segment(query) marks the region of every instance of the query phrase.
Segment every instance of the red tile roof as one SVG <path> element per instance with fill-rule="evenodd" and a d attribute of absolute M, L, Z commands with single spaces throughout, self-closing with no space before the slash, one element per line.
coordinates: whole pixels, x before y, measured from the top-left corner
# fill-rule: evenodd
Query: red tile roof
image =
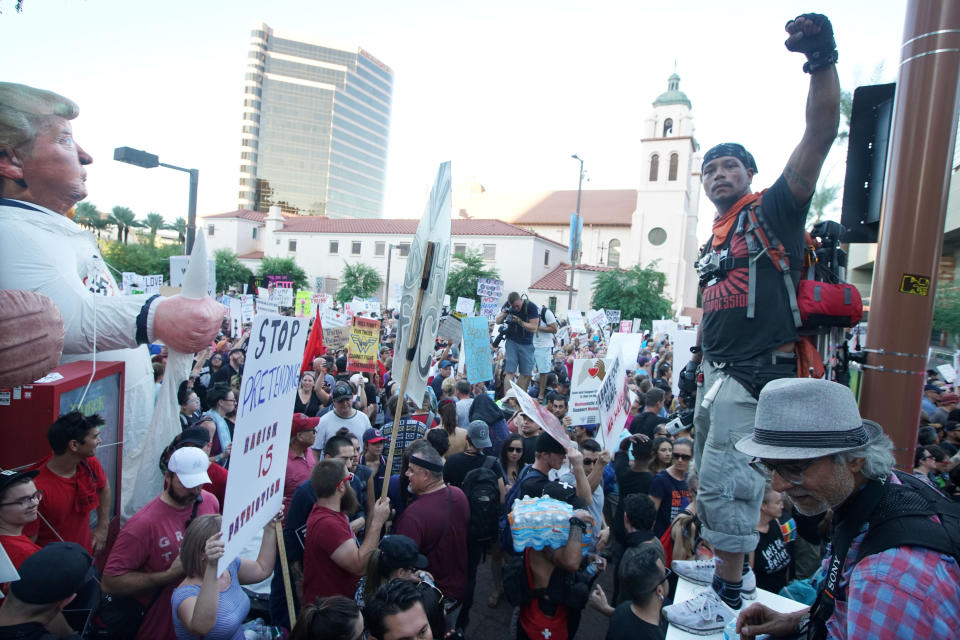
<path fill-rule="evenodd" d="M 261 259 L 265 256 L 263 251 L 255 251 L 236 256 L 240 259 Z"/>
<path fill-rule="evenodd" d="M 569 277 L 570 265 L 567 263 L 560 263 L 556 268 L 545 275 L 529 287 L 529 289 L 560 291 L 569 291 Z M 614 270 L 610 267 L 586 265 L 587 264 L 577 264 L 575 270 L 580 271 L 602 272 Z M 573 291 L 578 291 L 575 287 Z"/>
<path fill-rule="evenodd" d="M 577 190 L 563 190 L 534 193 L 501 193 L 485 192 L 453 197 L 455 214 L 462 217 L 503 220 L 516 225 L 569 225 L 570 213 L 576 211 Z M 637 191 L 632 189 L 582 191 L 580 212 L 586 225 L 631 226 L 632 216 L 637 207 Z"/>
<path fill-rule="evenodd" d="M 333 219 L 323 216 L 284 216 L 280 232 L 293 233 L 387 234 L 392 235 L 414 235 L 420 219 Z M 563 244 L 501 220 L 487 219 L 473 219 L 465 220 L 454 218 L 452 222 L 451 232 L 453 236 L 492 236 L 537 237 L 560 247 L 567 248 Z M 263 224 L 267 218 L 265 213 L 246 210 L 203 216 L 203 219 L 243 219 Z"/>

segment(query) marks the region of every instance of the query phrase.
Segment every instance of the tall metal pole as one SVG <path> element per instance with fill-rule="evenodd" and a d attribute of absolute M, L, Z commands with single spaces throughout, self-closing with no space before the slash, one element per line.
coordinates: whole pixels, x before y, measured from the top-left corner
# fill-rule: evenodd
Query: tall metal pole
<path fill-rule="evenodd" d="M 579 234 L 575 234 L 577 239 L 578 246 L 571 248 L 571 268 L 569 288 L 568 309 L 568 313 L 573 307 L 573 287 L 575 268 L 580 256 L 580 244 L 582 244 L 582 239 Z M 576 222 L 579 226 L 580 215 L 584 160 L 574 153 L 571 157 L 579 161 L 580 165 L 579 170 L 579 177 L 576 210 Z"/>
<path fill-rule="evenodd" d="M 880 235 L 872 290 L 867 342 L 871 347 L 864 367 L 861 414 L 881 424 L 893 440 L 899 468 L 912 469 L 933 313 L 934 294 L 940 257 L 960 94 L 960 3 L 950 0 L 908 0 L 893 120 Z"/>
<path fill-rule="evenodd" d="M 386 276 L 384 300 L 384 309 L 390 309 L 389 301 L 390 289 L 389 291 L 391 269 L 392 251 L 394 245 L 388 243 L 386 246 L 388 263 L 387 262 Z"/>

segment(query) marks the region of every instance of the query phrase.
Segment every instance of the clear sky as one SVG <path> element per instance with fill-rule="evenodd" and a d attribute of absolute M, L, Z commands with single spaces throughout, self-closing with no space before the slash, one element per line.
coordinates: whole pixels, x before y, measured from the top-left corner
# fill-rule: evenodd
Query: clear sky
<path fill-rule="evenodd" d="M 258 22 L 306 38 L 361 46 L 395 70 L 385 217 L 419 217 L 439 162 L 453 160 L 454 185 L 476 180 L 493 192 L 577 188 L 578 165 L 569 155 L 581 155 L 590 179 L 585 188 L 634 188 L 641 177 L 640 128 L 675 66 L 693 106 L 697 138 L 703 149 L 725 140 L 741 141 L 754 153 L 759 167 L 758 188 L 773 182 L 801 136 L 808 76 L 801 71 L 803 56 L 785 51 L 783 24 L 804 11 L 825 11 L 836 27 L 843 88 L 896 79 L 906 0 L 809 4 L 785 0 L 656 3 L 644 1 L 490 0 L 483 2 L 366 0 L 196 0 L 176 3 L 140 0 L 25 0 L 23 14 L 14 13 L 14 0 L 0 0 L 0 40 L 3 44 L 2 79 L 58 91 L 79 103 L 82 114 L 73 122 L 77 140 L 96 160 L 89 170 L 89 198 L 101 211 L 123 204 L 142 217 L 155 210 L 169 220 L 186 215 L 188 176 L 162 168 L 146 170 L 112 161 L 113 148 L 128 145 L 158 154 L 163 162 L 200 169 L 198 214 L 235 210 L 237 202 L 242 91 L 250 29 Z M 844 156 L 837 152 L 828 159 L 829 182 L 842 183 Z M 708 200 L 701 198 L 701 229 L 710 213 Z"/>

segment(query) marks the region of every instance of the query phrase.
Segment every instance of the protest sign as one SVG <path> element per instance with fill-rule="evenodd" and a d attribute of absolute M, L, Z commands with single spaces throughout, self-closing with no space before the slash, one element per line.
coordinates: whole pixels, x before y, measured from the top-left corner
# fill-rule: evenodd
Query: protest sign
<path fill-rule="evenodd" d="M 521 411 L 536 422 L 539 426 L 567 449 L 575 448 L 576 444 L 570 439 L 558 418 L 517 386 L 512 385 L 505 397 L 514 396 L 517 400 Z"/>
<path fill-rule="evenodd" d="M 566 325 L 559 329 L 556 335 L 557 340 L 561 345 L 565 345 L 569 341 L 570 337 L 570 327 Z"/>
<path fill-rule="evenodd" d="M 629 409 L 629 402 L 627 381 L 625 369 L 620 358 L 614 358 L 612 367 L 607 371 L 597 396 L 597 402 L 599 409 L 599 420 L 598 437 L 602 445 L 612 454 L 616 452 L 619 442 L 619 435 L 626 425 Z"/>
<path fill-rule="evenodd" d="M 255 311 L 254 300 L 255 296 L 252 294 L 247 294 L 241 297 L 241 320 L 243 324 L 247 324 L 252 323 Z"/>
<path fill-rule="evenodd" d="M 632 328 L 632 332 L 637 333 L 643 333 L 642 323 L 640 318 L 634 318 Z"/>
<path fill-rule="evenodd" d="M 475 300 L 470 298 L 458 297 L 456 305 L 456 311 L 467 316 L 473 315 L 475 304 Z"/>
<path fill-rule="evenodd" d="M 232 451 L 223 507 L 222 538 L 226 546 L 217 568 L 221 574 L 240 553 L 248 541 L 264 527 L 281 509 L 294 400 L 299 381 L 300 366 L 305 344 L 308 324 L 306 320 L 270 314 L 257 315 L 254 320 L 238 401 Z"/>
<path fill-rule="evenodd" d="M 256 302 L 257 314 L 263 314 L 270 313 L 275 314 L 279 314 L 279 305 L 275 302 L 258 296 Z"/>
<path fill-rule="evenodd" d="M 571 331 L 578 334 L 587 333 L 582 312 L 578 310 L 569 310 L 567 314 L 567 318 Z"/>
<path fill-rule="evenodd" d="M 481 297 L 481 305 L 480 314 L 486 318 L 493 318 L 498 314 L 500 306 L 498 297 Z"/>
<path fill-rule="evenodd" d="M 326 308 L 322 310 L 321 321 L 325 329 L 329 327 L 341 327 L 346 326 L 347 316 L 345 313 L 340 313 L 330 308 Z"/>
<path fill-rule="evenodd" d="M 405 392 L 411 398 L 422 398 L 426 389 L 426 380 L 430 370 L 434 346 L 440 320 L 441 306 L 447 281 L 450 263 L 451 205 L 452 199 L 450 162 L 444 162 L 440 166 L 424 212 L 411 243 L 404 278 L 403 294 L 400 302 L 396 341 L 398 355 L 403 353 L 409 345 L 411 333 L 419 335 L 409 372 L 405 371 L 405 357 L 394 358 L 391 378 L 406 385 Z M 427 276 L 427 289 L 420 295 L 428 241 L 434 244 L 432 266 Z M 419 321 L 419 329 L 414 324 L 414 307 L 419 296 L 421 298 Z"/>
<path fill-rule="evenodd" d="M 607 372 L 612 369 L 614 358 L 609 357 L 604 359 L 575 359 L 573 363 L 568 410 L 573 425 L 599 424 L 599 407 L 597 403 L 597 395 Z"/>
<path fill-rule="evenodd" d="M 348 348 L 347 370 L 366 373 L 376 373 L 379 345 L 380 321 L 359 316 L 354 318 L 350 330 L 350 337 Z"/>
<path fill-rule="evenodd" d="M 292 307 L 294 303 L 294 294 L 292 282 L 277 282 L 270 290 L 270 301 L 281 307 Z"/>
<path fill-rule="evenodd" d="M 630 320 L 622 320 L 620 323 L 620 330 L 619 328 L 620 333 L 632 333 L 632 328 L 633 322 Z"/>
<path fill-rule="evenodd" d="M 606 355 L 611 358 L 616 357 L 620 357 L 627 369 L 635 369 L 637 365 L 637 360 L 642 344 L 643 338 L 642 334 L 620 333 L 615 333 L 611 335 Z"/>
<path fill-rule="evenodd" d="M 314 306 L 318 306 L 322 309 L 332 306 L 333 300 L 331 295 L 327 293 L 312 293 L 311 296 L 311 301 Z"/>
<path fill-rule="evenodd" d="M 598 310 L 592 310 L 587 313 L 587 320 L 588 322 L 598 336 L 599 335 L 606 343 L 609 339 L 607 329 L 606 331 L 607 317 L 606 312 L 602 309 Z"/>
<path fill-rule="evenodd" d="M 503 280 L 488 278 L 478 278 L 477 293 L 479 296 L 486 297 L 491 297 L 499 299 L 502 296 L 504 283 Z"/>
<path fill-rule="evenodd" d="M 297 317 L 309 317 L 313 316 L 313 298 L 314 294 L 307 290 L 299 290 L 296 295 L 295 300 L 295 313 Z"/>
<path fill-rule="evenodd" d="M 662 334 L 670 335 L 676 332 L 677 326 L 676 322 L 669 320 L 652 320 L 652 333 L 655 335 Z"/>
<path fill-rule="evenodd" d="M 236 298 L 232 298 L 230 301 L 230 316 L 231 338 L 235 338 L 240 337 L 242 330 L 242 304 L 240 300 Z"/>
<path fill-rule="evenodd" d="M 678 328 L 679 327 L 685 328 L 693 326 L 692 322 L 692 318 L 689 316 L 679 315 L 677 319 Z"/>
<path fill-rule="evenodd" d="M 621 310 L 606 310 L 606 324 L 619 324 L 621 319 Z"/>
<path fill-rule="evenodd" d="M 437 338 L 445 340 L 452 345 L 460 342 L 462 333 L 461 324 L 461 320 L 453 315 L 445 317 L 441 322 L 438 331 Z"/>
<path fill-rule="evenodd" d="M 142 276 L 132 272 L 122 272 L 122 285 L 123 295 L 128 295 L 147 294 L 151 295 L 159 293 L 159 289 L 163 282 L 163 275 L 154 275 Z"/>
<path fill-rule="evenodd" d="M 188 265 L 190 256 L 169 256 L 170 274 L 170 287 L 183 287 L 183 278 Z M 216 262 L 214 258 L 209 258 L 207 262 L 208 269 L 207 280 L 207 293 L 212 296 L 216 293 Z"/>
<path fill-rule="evenodd" d="M 329 349 L 336 350 L 341 348 L 348 344 L 350 334 L 349 327 L 345 326 L 326 326 L 325 321 L 321 321 L 323 328 L 323 341 L 325 346 Z"/>
<path fill-rule="evenodd" d="M 491 350 L 490 345 L 490 331 L 487 318 L 482 316 L 466 317 L 461 320 L 464 348 L 461 352 L 466 361 L 466 373 L 468 382 L 472 383 L 489 381 L 493 379 Z"/>

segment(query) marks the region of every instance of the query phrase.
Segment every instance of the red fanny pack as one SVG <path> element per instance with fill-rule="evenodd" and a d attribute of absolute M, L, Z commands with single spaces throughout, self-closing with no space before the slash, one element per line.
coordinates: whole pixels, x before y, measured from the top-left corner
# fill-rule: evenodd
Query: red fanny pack
<path fill-rule="evenodd" d="M 803 328 L 830 327 L 852 327 L 862 320 L 863 312 L 862 299 L 856 287 L 846 283 L 832 283 L 808 279 L 801 279 L 796 295 Z"/>

